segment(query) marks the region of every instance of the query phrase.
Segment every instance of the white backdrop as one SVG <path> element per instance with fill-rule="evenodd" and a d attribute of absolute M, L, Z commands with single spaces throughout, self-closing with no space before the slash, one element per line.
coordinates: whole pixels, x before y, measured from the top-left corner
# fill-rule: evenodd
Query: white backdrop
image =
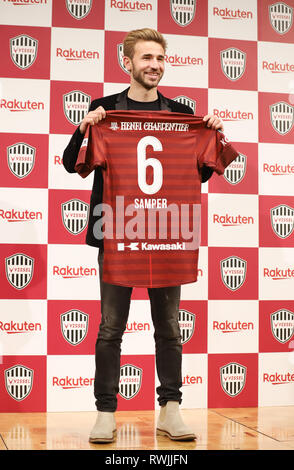
<path fill-rule="evenodd" d="M 134 28 L 151 27 L 160 30 L 167 39 L 166 71 L 159 90 L 172 99 L 188 100 L 198 116 L 213 112 L 223 119 L 227 136 L 241 154 L 222 177 L 214 176 L 202 188 L 202 232 L 198 283 L 183 286 L 180 319 L 183 336 L 183 408 L 294 405 L 294 300 L 293 296 L 294 258 L 293 242 L 294 212 L 294 33 L 293 18 L 294 0 L 279 2 L 264 0 L 178 0 L 119 1 L 109 0 L 0 0 L 1 49 L 0 154 L 1 163 L 0 182 L 0 367 L 1 411 L 46 411 L 93 410 L 94 347 L 100 318 L 99 287 L 96 249 L 85 245 L 86 223 L 81 233 L 72 233 L 66 228 L 63 204 L 75 199 L 89 205 L 93 175 L 84 180 L 77 175 L 67 174 L 62 165 L 62 153 L 92 99 L 124 90 L 130 81 L 120 62 L 120 46 L 127 31 Z M 121 388 L 118 410 L 151 409 L 158 406 L 154 390 L 158 383 L 155 367 L 153 329 L 146 289 L 135 289 L 127 329 L 123 338 L 121 366 L 129 364 L 128 374 L 139 371 L 136 393 L 127 397 Z M 242 274 L 237 290 L 232 288 L 224 264 L 227 257 L 235 263 L 230 276 L 237 277 L 237 267 Z M 121 385 L 127 381 L 122 374 Z"/>

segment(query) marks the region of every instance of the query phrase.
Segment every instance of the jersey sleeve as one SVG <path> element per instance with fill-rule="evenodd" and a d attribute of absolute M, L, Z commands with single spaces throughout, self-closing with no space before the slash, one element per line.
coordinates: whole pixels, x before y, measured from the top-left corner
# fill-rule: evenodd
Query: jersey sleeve
<path fill-rule="evenodd" d="M 230 143 L 229 141 L 221 131 L 214 131 L 210 129 L 204 129 L 206 135 L 204 136 L 203 143 L 198 159 L 198 164 L 200 171 L 207 167 L 216 172 L 217 174 L 222 175 L 225 169 L 231 162 L 237 158 L 238 153 Z"/>
<path fill-rule="evenodd" d="M 90 174 L 95 168 L 99 166 L 106 169 L 106 158 L 105 143 L 103 138 L 103 134 L 99 125 L 92 126 L 88 125 L 78 156 L 77 161 L 75 167 L 76 172 L 80 174 L 80 176 L 84 178 Z"/>

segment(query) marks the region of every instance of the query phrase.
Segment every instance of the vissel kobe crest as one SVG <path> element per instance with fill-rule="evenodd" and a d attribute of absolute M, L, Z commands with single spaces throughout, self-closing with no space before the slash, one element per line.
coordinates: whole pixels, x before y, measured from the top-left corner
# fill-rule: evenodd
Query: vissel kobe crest
<path fill-rule="evenodd" d="M 20 69 L 25 70 L 29 68 L 35 61 L 37 56 L 38 46 L 38 40 L 35 39 L 27 35 L 23 34 L 10 39 L 10 52 L 11 58 L 15 65 Z"/>
<path fill-rule="evenodd" d="M 221 272 L 222 280 L 226 287 L 233 291 L 239 289 L 243 284 L 245 280 L 246 276 L 246 272 L 247 262 L 236 256 L 231 256 L 221 261 Z"/>
<path fill-rule="evenodd" d="M 271 25 L 277 33 L 282 35 L 287 33 L 291 29 L 293 21 L 293 8 L 283 2 L 279 2 L 269 6 L 269 17 Z"/>
<path fill-rule="evenodd" d="M 222 70 L 226 77 L 232 81 L 235 81 L 241 78 L 245 70 L 246 64 L 246 53 L 243 52 L 235 48 L 229 48 L 220 52 Z"/>
<path fill-rule="evenodd" d="M 30 393 L 32 389 L 33 383 L 33 370 L 26 367 L 22 365 L 17 365 L 5 370 L 5 386 L 7 391 L 12 398 L 18 401 L 25 399 Z"/>
<path fill-rule="evenodd" d="M 15 288 L 19 290 L 24 289 L 31 281 L 33 276 L 34 264 L 34 259 L 26 255 L 21 253 L 17 253 L 5 259 L 6 271 L 6 275 L 7 279 L 11 285 Z"/>
<path fill-rule="evenodd" d="M 86 203 L 78 199 L 73 199 L 61 204 L 62 210 L 62 218 L 64 226 L 71 234 L 76 235 L 80 234 L 86 227 L 88 222 L 89 214 L 89 204 Z"/>
<path fill-rule="evenodd" d="M 141 368 L 134 366 L 130 364 L 124 364 L 120 369 L 119 393 L 123 398 L 129 400 L 135 397 L 138 393 L 141 387 L 142 381 L 143 370 Z"/>
<path fill-rule="evenodd" d="M 170 0 L 170 9 L 172 17 L 176 23 L 180 26 L 184 27 L 190 24 L 193 20 L 195 16 L 197 0 L 185 0 L 184 2 L 181 0 Z"/>
<path fill-rule="evenodd" d="M 294 209 L 286 205 L 282 204 L 271 209 L 271 224 L 274 231 L 277 236 L 284 239 L 291 235 L 293 231 L 294 225 Z"/>
<path fill-rule="evenodd" d="M 61 325 L 61 329 L 64 339 L 69 343 L 75 346 L 81 343 L 85 338 L 87 334 L 88 330 L 89 315 L 76 309 L 74 309 L 64 313 L 60 315 Z"/>
<path fill-rule="evenodd" d="M 281 343 L 283 344 L 290 340 L 294 333 L 294 313 L 286 309 L 281 309 L 271 314 L 271 328 L 273 336 Z"/>
<path fill-rule="evenodd" d="M 64 112 L 66 117 L 70 123 L 76 126 L 80 124 L 84 117 L 87 113 L 90 105 L 91 100 L 90 96 L 78 90 L 75 90 L 63 95 L 63 104 Z"/>
<path fill-rule="evenodd" d="M 223 175 L 227 182 L 233 185 L 235 185 L 241 182 L 241 181 L 244 177 L 246 172 L 246 168 L 247 158 L 246 156 L 240 153 L 239 154 L 235 160 L 226 168 Z"/>
<path fill-rule="evenodd" d="M 174 98 L 172 99 L 175 101 L 181 103 L 190 107 L 191 107 L 195 115 L 196 109 L 196 101 L 186 96 L 182 95 L 181 95 Z"/>
<path fill-rule="evenodd" d="M 292 128 L 294 121 L 294 107 L 285 102 L 279 102 L 270 106 L 270 113 L 271 123 L 275 131 L 281 135 L 287 134 Z"/>
<path fill-rule="evenodd" d="M 179 311 L 179 323 L 181 334 L 182 340 L 182 344 L 186 343 L 190 340 L 194 333 L 195 327 L 195 314 L 192 313 L 182 309 L 180 310 Z"/>
<path fill-rule="evenodd" d="M 117 45 L 117 54 L 118 62 L 121 68 L 124 72 L 128 74 L 130 73 L 125 66 L 123 62 L 123 44 L 121 43 Z"/>
<path fill-rule="evenodd" d="M 247 368 L 237 363 L 232 362 L 220 368 L 220 379 L 222 388 L 227 395 L 234 397 L 241 393 L 245 385 Z"/>
<path fill-rule="evenodd" d="M 11 172 L 17 177 L 21 179 L 29 175 L 34 167 L 35 162 L 36 148 L 33 147 L 25 143 L 21 142 L 7 147 L 7 156 L 8 166 Z"/>
<path fill-rule="evenodd" d="M 80 20 L 86 17 L 89 13 L 92 7 L 92 0 L 66 0 L 66 6 L 68 11 L 72 17 L 78 20 Z"/>

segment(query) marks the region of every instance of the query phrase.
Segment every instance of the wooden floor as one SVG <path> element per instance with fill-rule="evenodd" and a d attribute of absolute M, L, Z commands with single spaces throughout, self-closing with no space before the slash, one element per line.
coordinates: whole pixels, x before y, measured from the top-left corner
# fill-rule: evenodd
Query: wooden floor
<path fill-rule="evenodd" d="M 164 436 L 156 436 L 155 428 L 158 411 L 116 412 L 117 430 L 117 438 L 115 442 L 110 444 L 89 444 L 88 439 L 89 433 L 96 420 L 96 412 L 56 413 L 0 413 L 0 450 L 111 450 L 229 450 L 294 450 L 294 407 L 267 407 L 263 408 L 204 409 L 188 410 L 180 410 L 186 423 L 193 429 L 197 436 L 197 442 L 175 442 Z"/>

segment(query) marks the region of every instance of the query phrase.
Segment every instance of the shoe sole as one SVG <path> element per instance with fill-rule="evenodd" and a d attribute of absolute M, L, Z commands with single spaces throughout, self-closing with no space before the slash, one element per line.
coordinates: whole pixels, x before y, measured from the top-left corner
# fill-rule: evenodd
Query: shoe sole
<path fill-rule="evenodd" d="M 171 435 L 168 431 L 159 429 L 157 427 L 156 432 L 156 434 L 159 435 L 168 436 L 171 440 L 182 441 L 187 441 L 196 440 L 196 436 L 193 434 L 188 434 L 179 436 L 175 436 Z"/>
<path fill-rule="evenodd" d="M 114 432 L 113 430 L 113 434 L 112 438 L 89 438 L 89 442 L 92 443 L 109 443 L 114 442 L 116 434 L 116 429 Z"/>

